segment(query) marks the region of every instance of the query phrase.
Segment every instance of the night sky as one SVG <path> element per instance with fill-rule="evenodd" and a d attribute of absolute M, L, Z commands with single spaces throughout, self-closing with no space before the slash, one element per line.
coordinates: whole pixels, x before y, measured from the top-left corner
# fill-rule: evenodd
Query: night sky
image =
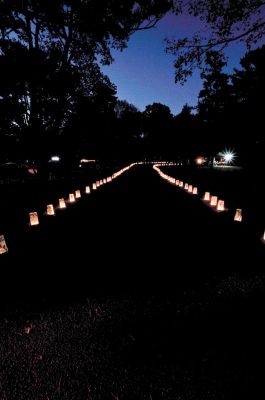
<path fill-rule="evenodd" d="M 165 53 L 165 44 L 163 41 L 165 37 L 180 37 L 191 35 L 201 27 L 199 20 L 186 15 L 182 15 L 177 17 L 171 14 L 167 14 L 158 24 L 156 27 L 150 30 L 139 31 L 132 35 L 128 44 L 128 48 L 122 52 L 114 51 L 113 53 L 115 60 L 111 66 L 103 67 L 103 71 L 109 76 L 111 80 L 117 87 L 117 92 L 119 99 L 126 100 L 135 105 L 141 110 L 144 110 L 146 105 L 156 102 L 160 102 L 169 106 L 173 114 L 178 114 L 185 103 L 196 106 L 198 94 L 202 86 L 202 82 L 197 71 L 191 79 L 183 86 L 175 84 L 174 77 L 174 56 Z M 244 45 L 232 44 L 226 53 L 229 57 L 229 62 L 228 71 L 232 71 L 234 67 L 238 67 L 240 59 L 246 51 Z"/>

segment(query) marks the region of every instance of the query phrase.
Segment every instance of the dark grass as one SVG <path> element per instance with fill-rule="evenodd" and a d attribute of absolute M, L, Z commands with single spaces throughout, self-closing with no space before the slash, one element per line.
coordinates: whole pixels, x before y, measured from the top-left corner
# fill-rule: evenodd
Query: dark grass
<path fill-rule="evenodd" d="M 195 293 L 187 291 L 176 297 L 133 297 L 91 300 L 59 311 L 43 312 L 27 321 L 20 318 L 2 320 L 0 342 L 0 394 L 3 399 L 96 399 L 210 399 L 258 398 L 264 394 L 262 364 L 264 357 L 264 327 L 262 322 L 264 281 L 257 278 L 247 282 L 235 277 L 222 280 L 217 284 L 203 287 Z M 29 325 L 33 328 L 29 334 L 24 334 L 24 328 Z"/>

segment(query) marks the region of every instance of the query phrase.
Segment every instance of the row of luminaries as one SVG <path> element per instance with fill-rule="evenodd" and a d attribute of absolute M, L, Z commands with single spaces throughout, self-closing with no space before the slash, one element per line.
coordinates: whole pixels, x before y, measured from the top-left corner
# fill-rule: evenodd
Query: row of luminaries
<path fill-rule="evenodd" d="M 80 190 L 76 190 L 74 193 L 70 193 L 68 199 L 60 198 L 58 202 L 58 206 L 56 207 L 52 204 L 47 205 L 47 209 L 45 215 L 50 216 L 55 216 L 55 209 L 65 209 L 67 206 L 67 204 L 72 204 L 76 202 L 76 200 L 80 199 L 82 195 Z M 89 194 L 93 191 L 97 190 L 101 186 L 111 182 L 127 171 L 138 163 L 134 163 L 123 168 L 112 175 L 106 178 L 99 180 L 95 182 L 90 186 L 85 186 L 85 194 Z M 29 213 L 29 225 L 34 226 L 39 225 L 39 221 L 38 212 L 34 211 Z M 8 253 L 8 248 L 5 239 L 4 235 L 0 235 L 0 254 Z"/>
<path fill-rule="evenodd" d="M 113 174 L 113 175 L 103 179 L 97 181 L 93 183 L 91 187 L 86 185 L 85 190 L 85 194 L 90 194 L 91 192 L 96 190 L 101 186 L 111 182 L 119 176 L 136 164 L 132 164 Z M 67 201 L 63 198 L 60 198 L 58 204 L 57 209 L 64 209 L 68 206 L 65 204 L 71 204 L 77 202 L 75 201 L 81 198 L 81 191 L 76 189 L 75 193 L 70 193 Z M 36 212 L 32 212 L 29 214 L 30 220 L 29 224 L 32 226 L 37 225 L 39 224 L 38 213 Z M 55 215 L 55 210 L 53 204 L 48 204 L 47 207 L 46 215 L 50 215 L 51 216 Z"/>
<path fill-rule="evenodd" d="M 152 167 L 158 172 L 158 173 L 162 178 L 184 190 L 185 190 L 189 193 L 194 195 L 198 195 L 198 188 L 188 183 L 186 183 L 178 179 L 176 179 L 164 173 L 159 169 L 158 165 L 162 165 L 161 164 L 157 164 Z M 202 199 L 204 203 L 205 203 L 209 205 L 216 211 L 221 212 L 226 211 L 225 204 L 224 200 L 218 199 L 218 197 L 216 196 L 211 195 L 210 192 L 205 192 L 205 193 Z M 234 221 L 241 222 L 242 222 L 242 209 L 236 209 L 234 216 Z"/>

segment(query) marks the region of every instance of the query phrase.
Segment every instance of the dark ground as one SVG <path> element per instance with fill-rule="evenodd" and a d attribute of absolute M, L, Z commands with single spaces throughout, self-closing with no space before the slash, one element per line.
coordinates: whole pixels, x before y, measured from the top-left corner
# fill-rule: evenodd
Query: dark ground
<path fill-rule="evenodd" d="M 232 209 L 225 213 L 215 213 L 197 198 L 186 193 L 162 180 L 149 166 L 134 168 L 112 183 L 106 185 L 50 218 L 42 216 L 40 226 L 30 227 L 22 224 L 5 235 L 11 252 L 1 257 L 1 300 L 2 308 L 0 350 L 0 400 L 35 399 L 151 399 L 255 399 L 263 388 L 263 368 L 258 365 L 264 358 L 264 249 L 255 231 L 246 223 L 234 223 Z M 25 333 L 25 327 L 30 327 L 30 333 Z"/>

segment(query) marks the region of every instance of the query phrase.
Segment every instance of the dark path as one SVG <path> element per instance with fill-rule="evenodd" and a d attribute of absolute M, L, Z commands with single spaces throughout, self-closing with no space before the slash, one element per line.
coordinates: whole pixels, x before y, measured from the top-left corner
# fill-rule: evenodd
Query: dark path
<path fill-rule="evenodd" d="M 230 214 L 216 214 L 197 199 L 163 181 L 148 167 L 136 167 L 110 185 L 102 187 L 53 219 L 43 218 L 39 227 L 18 230 L 8 236 L 11 253 L 1 258 L 1 302 L 9 305 L 12 301 L 21 305 L 26 298 L 30 308 L 20 309 L 7 318 L 0 318 L 0 400 L 45 400 L 49 399 L 80 400 L 155 400 L 256 399 L 264 397 L 263 371 L 260 367 L 265 357 L 264 334 L 264 278 L 262 270 L 264 263 L 264 249 L 244 225 L 233 224 Z M 40 298 L 45 299 L 45 309 L 40 308 Z M 63 302 L 56 311 L 55 304 Z M 52 310 L 47 310 L 47 299 Z M 24 333 L 29 325 L 30 333 Z"/>
<path fill-rule="evenodd" d="M 66 296 L 103 294 L 169 292 L 179 288 L 192 287 L 218 277 L 236 272 L 250 277 L 261 269 L 264 261 L 264 247 L 248 230 L 244 224 L 238 224 L 233 221 L 233 211 L 221 214 L 215 213 L 196 198 L 163 181 L 149 166 L 137 166 L 110 184 L 103 186 L 74 205 L 69 205 L 67 210 L 59 210 L 56 217 L 41 217 L 40 226 L 34 227 L 20 226 L 17 231 L 8 233 L 7 237 L 10 253 L 1 257 L 2 271 L 6 276 L 2 280 L 3 289 L 8 288 L 8 297 L 21 296 L 49 295 Z M 251 264 L 246 264 L 245 259 L 251 260 Z"/>

